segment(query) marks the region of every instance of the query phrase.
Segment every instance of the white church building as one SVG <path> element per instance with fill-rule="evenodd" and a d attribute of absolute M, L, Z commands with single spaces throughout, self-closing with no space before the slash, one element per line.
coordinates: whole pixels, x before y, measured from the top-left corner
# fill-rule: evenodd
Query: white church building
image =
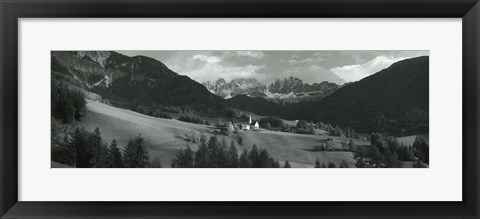
<path fill-rule="evenodd" d="M 241 123 L 239 124 L 239 128 L 242 130 L 259 130 L 260 127 L 259 126 L 258 121 L 254 122 L 256 123 L 252 125 L 252 119 L 250 114 L 248 123 Z"/>

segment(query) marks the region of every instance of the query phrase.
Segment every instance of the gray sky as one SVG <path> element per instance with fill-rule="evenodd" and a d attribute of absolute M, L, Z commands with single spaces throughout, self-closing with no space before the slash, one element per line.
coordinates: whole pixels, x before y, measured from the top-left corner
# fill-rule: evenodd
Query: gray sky
<path fill-rule="evenodd" d="M 363 78 L 386 68 L 395 62 L 408 58 L 429 55 L 429 51 L 401 51 L 397 50 L 393 51 L 386 50 L 378 51 L 324 51 L 155 51 L 151 50 L 137 51 L 129 50 L 131 51 L 117 51 L 128 56 L 143 55 L 156 59 L 164 63 L 171 69 L 179 74 L 186 75 L 199 82 L 212 81 L 222 78 L 228 81 L 238 78 L 254 77 L 259 81 L 267 85 L 277 79 L 293 76 L 299 78 L 305 82 L 312 83 L 326 81 L 342 84 L 346 82 L 357 81 Z"/>

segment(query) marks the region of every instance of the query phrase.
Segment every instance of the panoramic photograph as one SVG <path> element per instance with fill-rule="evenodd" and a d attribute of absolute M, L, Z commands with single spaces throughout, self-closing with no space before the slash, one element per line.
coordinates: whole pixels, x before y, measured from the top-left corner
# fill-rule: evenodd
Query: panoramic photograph
<path fill-rule="evenodd" d="M 182 50 L 176 51 L 154 50 L 121 50 L 117 51 L 51 51 L 51 168 L 429 168 L 429 51 L 419 50 L 246 50 Z"/>

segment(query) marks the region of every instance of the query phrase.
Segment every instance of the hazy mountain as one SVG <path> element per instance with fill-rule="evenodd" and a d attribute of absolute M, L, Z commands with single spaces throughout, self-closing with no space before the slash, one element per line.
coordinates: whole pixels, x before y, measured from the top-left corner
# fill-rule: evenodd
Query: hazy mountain
<path fill-rule="evenodd" d="M 209 92 L 205 87 L 186 76 L 179 75 L 157 60 L 148 57 L 142 56 L 129 57 L 115 52 L 99 52 L 91 51 L 77 52 L 59 51 L 57 52 L 52 52 L 52 74 L 56 80 L 62 80 L 74 86 L 97 94 L 106 99 L 113 104 L 125 108 L 132 108 L 138 111 L 138 108 L 144 108 L 140 111 L 150 112 L 164 106 L 171 106 L 175 107 L 179 110 L 195 112 L 213 116 L 224 113 L 226 109 L 223 99 Z"/>
<path fill-rule="evenodd" d="M 388 132 L 400 135 L 412 133 L 423 133 L 428 132 L 429 112 L 429 56 L 414 58 L 400 61 L 381 71 L 357 82 L 346 85 L 330 95 L 310 106 L 291 116 L 294 117 L 337 124 L 343 127 L 351 127 L 358 131 L 365 132 Z"/>

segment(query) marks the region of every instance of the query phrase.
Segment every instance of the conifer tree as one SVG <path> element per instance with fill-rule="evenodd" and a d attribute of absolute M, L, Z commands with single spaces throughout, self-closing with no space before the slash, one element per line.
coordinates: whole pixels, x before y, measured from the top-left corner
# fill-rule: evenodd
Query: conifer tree
<path fill-rule="evenodd" d="M 71 139 L 66 134 L 63 139 L 63 142 L 60 141 L 54 144 L 52 143 L 51 157 L 53 161 L 75 167 L 76 151 L 75 145 L 71 144 Z"/>
<path fill-rule="evenodd" d="M 232 139 L 229 150 L 228 151 L 228 166 L 226 167 L 233 168 L 237 168 L 238 166 L 238 155 L 237 150 L 235 146 L 234 142 Z"/>
<path fill-rule="evenodd" d="M 71 146 L 71 147 L 75 148 L 76 154 L 75 162 L 75 166 L 81 168 L 96 167 L 94 166 L 95 162 L 95 158 L 94 153 L 95 153 L 95 149 L 89 142 L 87 138 L 89 137 L 87 132 L 78 128 L 74 131 L 70 142 Z"/>
<path fill-rule="evenodd" d="M 348 144 L 349 148 L 350 151 L 354 151 L 355 149 L 355 144 L 352 138 L 351 140 L 350 138 L 349 145 Z"/>
<path fill-rule="evenodd" d="M 335 163 L 331 162 L 328 163 L 328 168 L 336 168 L 336 167 Z"/>
<path fill-rule="evenodd" d="M 341 165 L 340 163 L 340 168 L 349 168 L 349 167 L 346 161 L 344 160 L 343 159 Z"/>
<path fill-rule="evenodd" d="M 254 144 L 249 154 L 248 153 L 248 158 L 250 162 L 252 168 L 257 168 L 261 167 L 261 163 L 259 159 L 259 152 L 257 146 Z"/>
<path fill-rule="evenodd" d="M 94 157 L 95 157 L 93 166 L 96 167 L 106 167 L 104 166 L 106 159 L 106 152 L 104 149 L 102 141 L 101 133 L 98 127 L 97 126 L 93 133 L 90 137 L 90 143 L 94 149 Z"/>
<path fill-rule="evenodd" d="M 315 166 L 315 168 L 322 168 L 321 165 L 320 161 L 319 161 L 318 157 L 316 157 Z"/>
<path fill-rule="evenodd" d="M 171 165 L 172 168 L 193 168 L 194 166 L 193 153 L 190 147 L 188 145 L 185 151 L 182 147 L 180 150 L 176 155 L 176 158 L 173 159 Z"/>
<path fill-rule="evenodd" d="M 278 160 L 278 158 L 274 163 L 273 167 L 276 168 L 280 168 L 280 164 Z"/>
<path fill-rule="evenodd" d="M 291 168 L 291 166 L 288 160 L 287 160 L 284 165 L 284 168 Z"/>
<path fill-rule="evenodd" d="M 147 166 L 148 164 L 148 150 L 143 138 L 140 135 L 134 139 L 130 138 L 128 143 L 123 152 L 123 156 L 124 166 L 128 168 L 143 168 Z"/>
<path fill-rule="evenodd" d="M 154 157 L 156 158 L 151 162 L 151 168 L 160 168 L 164 167 L 162 165 L 162 163 L 158 157 Z"/>
<path fill-rule="evenodd" d="M 202 142 L 202 139 L 198 149 L 195 155 L 195 160 L 194 160 L 196 169 L 197 168 L 205 168 L 209 167 L 210 161 L 210 153 L 207 147 L 207 143 L 206 142 Z"/>
<path fill-rule="evenodd" d="M 259 168 L 273 168 L 273 164 L 274 162 L 273 158 L 271 158 L 267 150 L 262 149 L 260 152 L 259 157 Z"/>
<path fill-rule="evenodd" d="M 107 161 L 108 167 L 113 168 L 118 168 L 122 167 L 122 156 L 120 150 L 117 145 L 116 139 L 113 139 L 109 147 L 108 146 Z"/>
<path fill-rule="evenodd" d="M 241 155 L 239 159 L 239 167 L 242 168 L 250 168 L 251 166 L 251 165 L 250 161 L 248 157 L 248 153 L 247 149 L 244 149 L 244 150 Z"/>

